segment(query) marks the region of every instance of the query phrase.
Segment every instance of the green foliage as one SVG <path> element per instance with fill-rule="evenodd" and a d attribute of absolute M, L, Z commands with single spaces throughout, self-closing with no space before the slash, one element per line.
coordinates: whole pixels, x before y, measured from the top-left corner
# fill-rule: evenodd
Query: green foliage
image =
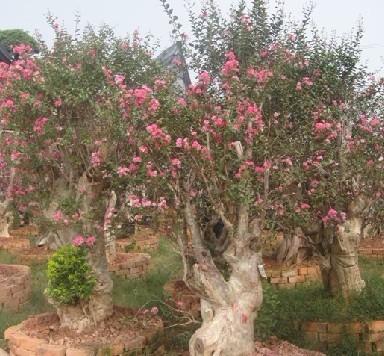
<path fill-rule="evenodd" d="M 82 300 L 88 299 L 92 292 L 96 281 L 87 259 L 87 248 L 77 248 L 70 245 L 66 245 L 59 249 L 50 259 L 48 263 L 48 287 L 46 291 L 47 295 L 59 304 L 75 304 Z"/>
<path fill-rule="evenodd" d="M 25 31 L 20 29 L 9 29 L 7 30 L 0 30 L 0 44 L 2 44 L 8 48 L 10 50 L 12 46 L 20 44 L 26 44 L 30 45 L 33 49 L 37 50 L 38 46 L 37 41 L 30 35 Z"/>

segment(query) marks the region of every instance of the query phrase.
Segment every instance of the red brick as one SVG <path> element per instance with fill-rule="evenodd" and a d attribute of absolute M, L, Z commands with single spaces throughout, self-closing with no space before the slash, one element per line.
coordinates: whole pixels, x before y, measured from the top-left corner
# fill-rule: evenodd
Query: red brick
<path fill-rule="evenodd" d="M 302 329 L 303 331 L 318 332 L 327 332 L 327 329 L 328 323 L 314 322 L 306 322 L 302 324 Z"/>
<path fill-rule="evenodd" d="M 384 331 L 384 321 L 380 320 L 378 321 L 373 321 L 368 323 L 368 327 L 370 331 L 377 332 Z"/>

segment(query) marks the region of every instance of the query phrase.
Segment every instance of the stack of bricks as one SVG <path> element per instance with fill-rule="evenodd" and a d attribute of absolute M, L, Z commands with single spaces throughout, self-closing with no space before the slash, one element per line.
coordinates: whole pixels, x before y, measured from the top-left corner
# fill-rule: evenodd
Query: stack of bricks
<path fill-rule="evenodd" d="M 319 266 L 310 266 L 306 267 L 297 267 L 288 270 L 276 269 L 267 270 L 266 272 L 269 282 L 279 288 L 293 288 L 297 285 L 302 283 L 319 280 L 321 279 L 321 274 Z"/>
<path fill-rule="evenodd" d="M 69 344 L 67 345 L 62 342 L 57 344 L 50 343 L 46 338 L 42 338 L 29 336 L 26 331 L 35 330 L 40 335 L 45 335 L 51 331 L 50 327 L 57 328 L 59 320 L 56 314 L 45 313 L 31 317 L 20 324 L 6 329 L 3 336 L 7 340 L 11 355 L 18 356 L 86 356 L 102 355 L 119 356 L 125 354 L 143 354 L 142 350 L 149 341 L 149 338 L 136 332 L 129 333 L 115 337 L 107 344 L 96 342 L 94 344 L 86 343 L 85 345 Z M 153 327 L 152 335 L 163 327 L 161 322 Z M 66 341 L 70 339 L 65 337 Z M 146 329 L 141 332 L 146 332 Z"/>
<path fill-rule="evenodd" d="M 116 240 L 116 247 L 118 252 L 130 252 L 127 250 L 143 251 L 148 250 L 152 250 L 157 248 L 159 243 L 159 236 L 154 233 L 153 230 L 147 228 L 145 229 L 139 230 L 139 232 L 130 237 Z"/>
<path fill-rule="evenodd" d="M 17 238 L 11 237 L 9 238 L 0 238 L 0 249 L 3 249 L 10 252 L 16 252 L 31 248 L 30 247 L 30 240 L 25 238 Z"/>
<path fill-rule="evenodd" d="M 109 271 L 114 273 L 119 276 L 126 278 L 136 278 L 140 277 L 144 275 L 148 272 L 150 259 L 150 255 L 143 253 L 117 253 L 116 259 L 108 265 Z"/>
<path fill-rule="evenodd" d="M 370 353 L 375 353 L 384 354 L 384 321 L 378 320 L 379 321 L 359 322 L 333 323 L 319 322 L 305 322 L 300 325 L 300 329 L 306 341 L 308 341 L 320 350 L 327 350 L 331 347 L 339 344 L 347 337 L 352 338 L 356 343 L 359 351 Z"/>
<path fill-rule="evenodd" d="M 186 285 L 184 281 L 180 280 L 174 280 L 170 281 L 164 285 L 164 292 L 170 296 L 175 307 L 180 310 L 184 311 L 191 314 L 195 317 L 199 317 L 201 308 L 200 305 L 200 296 L 195 293 Z"/>
<path fill-rule="evenodd" d="M 358 251 L 358 254 L 361 256 L 375 258 L 384 258 L 384 247 L 380 248 L 366 247 L 360 247 Z"/>
<path fill-rule="evenodd" d="M 19 311 L 28 300 L 31 292 L 31 271 L 28 266 L 16 265 L 0 265 L 0 310 L 5 309 L 13 311 Z"/>

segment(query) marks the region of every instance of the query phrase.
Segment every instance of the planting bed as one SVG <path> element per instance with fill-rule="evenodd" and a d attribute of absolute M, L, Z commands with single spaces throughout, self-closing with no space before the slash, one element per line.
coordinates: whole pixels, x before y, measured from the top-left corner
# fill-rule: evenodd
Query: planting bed
<path fill-rule="evenodd" d="M 163 328 L 163 324 L 160 318 L 154 315 L 142 314 L 138 315 L 131 310 L 115 307 L 115 311 L 112 317 L 106 320 L 103 324 L 99 324 L 91 329 L 80 334 L 75 332 L 59 328 L 59 320 L 56 314 L 52 313 L 42 314 L 31 317 L 20 324 L 9 328 L 5 331 L 4 335 L 10 349 L 11 355 L 18 356 L 83 356 L 106 355 L 116 356 L 121 355 L 125 352 L 136 351 L 140 351 L 151 340 L 153 336 Z"/>
<path fill-rule="evenodd" d="M 327 323 L 325 322 L 302 322 L 299 326 L 305 340 L 322 350 L 327 350 L 329 347 L 337 345 L 347 336 L 351 338 L 356 344 L 359 350 L 368 353 L 372 353 L 379 352 L 380 354 L 384 354 L 384 321 L 380 320 L 364 322 Z"/>
<path fill-rule="evenodd" d="M 16 265 L 0 265 L 0 313 L 3 308 L 8 309 L 14 311 L 19 311 L 28 300 L 31 292 L 31 271 L 28 266 Z"/>
<path fill-rule="evenodd" d="M 109 264 L 109 271 L 114 273 L 119 276 L 122 276 L 126 278 L 135 278 L 140 277 L 147 273 L 149 267 L 149 263 L 151 258 L 149 254 L 143 253 L 117 253 L 115 260 Z"/>

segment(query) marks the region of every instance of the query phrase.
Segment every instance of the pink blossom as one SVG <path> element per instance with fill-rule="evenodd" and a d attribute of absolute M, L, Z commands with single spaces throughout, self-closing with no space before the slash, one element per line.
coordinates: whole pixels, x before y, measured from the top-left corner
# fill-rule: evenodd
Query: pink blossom
<path fill-rule="evenodd" d="M 100 166 L 102 162 L 101 155 L 99 151 L 98 151 L 91 153 L 91 163 L 92 167 L 98 167 Z"/>
<path fill-rule="evenodd" d="M 226 126 L 226 120 L 220 117 L 215 116 L 211 118 L 213 119 L 212 120 L 217 127 L 221 128 Z"/>
<path fill-rule="evenodd" d="M 181 148 L 183 147 L 183 139 L 181 138 L 177 138 L 176 143 L 176 147 Z"/>
<path fill-rule="evenodd" d="M 54 102 L 54 106 L 57 108 L 61 107 L 62 105 L 62 99 L 60 98 L 56 98 Z"/>
<path fill-rule="evenodd" d="M 236 74 L 239 70 L 239 63 L 235 56 L 234 52 L 230 51 L 226 53 L 226 55 L 227 61 L 225 62 L 221 72 L 224 76 L 230 76 Z"/>
<path fill-rule="evenodd" d="M 40 135 L 44 133 L 44 129 L 45 125 L 48 121 L 48 118 L 44 117 L 41 117 L 37 119 L 36 120 L 33 127 L 33 131 Z"/>
<path fill-rule="evenodd" d="M 151 314 L 153 315 L 157 315 L 159 310 L 157 310 L 159 309 L 155 306 L 151 308 Z"/>
<path fill-rule="evenodd" d="M 60 211 L 62 210 L 58 210 L 54 212 L 53 216 L 53 220 L 58 223 L 59 222 L 64 219 L 62 218 L 64 217 L 62 212 Z"/>
<path fill-rule="evenodd" d="M 211 82 L 211 78 L 210 74 L 206 71 L 204 71 L 199 74 L 198 79 L 201 84 L 205 86 L 208 86 Z"/>
<path fill-rule="evenodd" d="M 160 107 L 160 103 L 159 102 L 157 99 L 151 99 L 150 103 L 149 104 L 149 111 L 153 113 L 157 111 Z"/>
<path fill-rule="evenodd" d="M 310 205 L 304 202 L 303 202 L 300 204 L 300 208 L 304 210 L 307 209 L 311 208 L 310 207 Z"/>
<path fill-rule="evenodd" d="M 124 75 L 120 75 L 118 74 L 116 75 L 115 75 L 114 79 L 116 84 L 123 84 L 125 80 L 125 76 Z"/>
<path fill-rule="evenodd" d="M 129 168 L 124 166 L 120 166 L 119 168 L 118 166 L 117 172 L 120 178 L 121 177 L 128 175 L 130 172 Z"/>
<path fill-rule="evenodd" d="M 141 157 L 140 156 L 137 156 L 133 157 L 132 161 L 135 163 L 141 163 L 142 161 Z"/>
<path fill-rule="evenodd" d="M 81 235 L 77 235 L 73 238 L 72 243 L 73 245 L 77 247 L 78 247 L 82 246 L 85 242 L 85 240 L 83 236 Z"/>
<path fill-rule="evenodd" d="M 371 119 L 370 123 L 371 127 L 375 127 L 379 126 L 381 122 L 379 118 L 377 117 L 375 117 Z"/>
<path fill-rule="evenodd" d="M 171 162 L 172 166 L 173 166 L 179 169 L 181 168 L 181 162 L 178 158 L 174 158 L 170 160 L 172 161 Z"/>
<path fill-rule="evenodd" d="M 148 147 L 143 145 L 139 147 L 139 151 L 143 153 L 148 153 Z"/>
<path fill-rule="evenodd" d="M 85 241 L 85 244 L 89 247 L 95 246 L 94 245 L 96 241 L 96 238 L 93 236 L 88 236 Z"/>
<path fill-rule="evenodd" d="M 177 100 L 177 104 L 181 106 L 182 107 L 186 107 L 187 105 L 186 100 L 183 98 L 178 98 Z"/>

